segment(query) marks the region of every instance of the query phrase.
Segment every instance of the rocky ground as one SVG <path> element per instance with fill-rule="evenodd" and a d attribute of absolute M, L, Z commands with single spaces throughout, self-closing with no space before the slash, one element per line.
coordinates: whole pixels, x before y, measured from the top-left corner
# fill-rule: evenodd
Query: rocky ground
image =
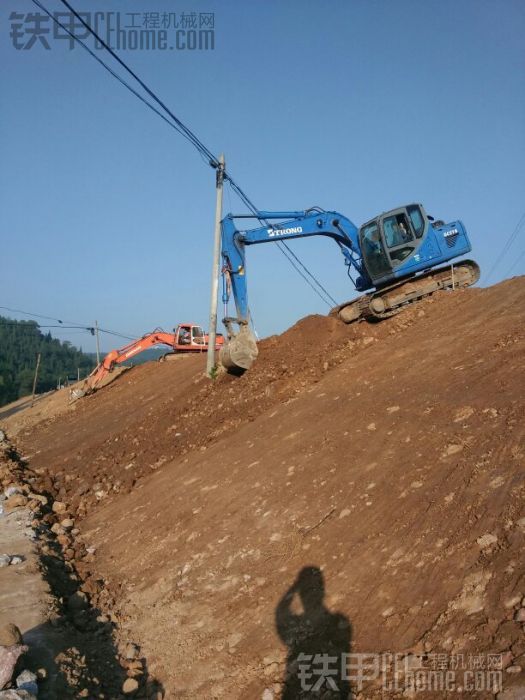
<path fill-rule="evenodd" d="M 488 289 L 439 294 L 382 323 L 345 326 L 328 317 L 307 317 L 281 336 L 262 341 L 258 363 L 240 379 L 224 375 L 212 383 L 204 378 L 202 356 L 134 368 L 94 395 L 70 405 L 59 394 L 41 401 L 38 408 L 8 414 L 1 425 L 13 442 L 2 466 L 2 485 L 19 487 L 19 508 L 30 509 L 43 575 L 54 594 L 48 624 L 61 635 L 58 643 L 50 638 L 63 697 L 259 698 L 332 697 L 474 697 L 525 698 L 524 439 L 525 279 L 519 278 Z M 450 685 L 416 690 L 414 683 L 442 682 L 448 671 Z"/>

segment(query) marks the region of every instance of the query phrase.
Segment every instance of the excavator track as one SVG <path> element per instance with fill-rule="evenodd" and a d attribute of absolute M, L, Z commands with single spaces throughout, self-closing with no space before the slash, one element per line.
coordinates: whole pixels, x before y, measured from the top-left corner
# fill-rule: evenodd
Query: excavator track
<path fill-rule="evenodd" d="M 476 262 L 469 260 L 464 260 L 457 264 L 435 269 L 412 278 L 406 279 L 336 307 L 330 311 L 330 315 L 336 316 L 346 323 L 350 323 L 360 320 L 381 320 L 395 315 L 408 305 L 430 295 L 439 290 L 465 288 L 476 283 L 480 276 L 480 269 Z"/>

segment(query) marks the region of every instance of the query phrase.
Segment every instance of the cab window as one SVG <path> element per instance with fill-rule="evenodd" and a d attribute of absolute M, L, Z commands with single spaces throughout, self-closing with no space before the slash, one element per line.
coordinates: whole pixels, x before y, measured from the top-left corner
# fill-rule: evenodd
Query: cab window
<path fill-rule="evenodd" d="M 386 241 L 393 267 L 396 267 L 412 253 L 414 246 L 414 237 L 412 233 L 405 213 L 398 213 L 384 218 L 383 223 L 384 236 Z"/>
<path fill-rule="evenodd" d="M 424 232 L 425 226 L 425 221 L 423 215 L 419 206 L 415 205 L 407 206 L 407 211 L 414 231 L 417 238 L 421 238 Z"/>
<path fill-rule="evenodd" d="M 191 326 L 181 326 L 179 330 L 179 344 L 189 345 L 191 342 Z"/>
<path fill-rule="evenodd" d="M 203 344 L 204 340 L 204 334 L 202 329 L 198 326 L 194 326 L 192 329 L 193 341 L 194 343 L 199 344 Z"/>
<path fill-rule="evenodd" d="M 398 214 L 386 217 L 383 221 L 383 225 L 385 238 L 388 248 L 393 248 L 400 245 L 403 245 L 413 240 L 413 236 L 410 230 L 405 213 Z"/>
<path fill-rule="evenodd" d="M 375 278 L 385 273 L 390 271 L 390 264 L 384 249 L 377 220 L 376 220 L 362 227 L 361 232 L 362 249 L 366 264 L 366 267 L 371 277 Z"/>

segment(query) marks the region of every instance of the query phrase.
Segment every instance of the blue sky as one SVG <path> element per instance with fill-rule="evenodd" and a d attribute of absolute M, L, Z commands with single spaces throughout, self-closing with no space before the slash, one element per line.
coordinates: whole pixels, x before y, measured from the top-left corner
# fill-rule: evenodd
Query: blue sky
<path fill-rule="evenodd" d="M 215 13 L 215 51 L 124 51 L 121 55 L 215 153 L 225 152 L 229 171 L 261 209 L 299 209 L 317 205 L 342 212 L 357 224 L 400 204 L 419 200 L 437 219 L 463 219 L 473 243 L 473 256 L 486 274 L 525 210 L 525 80 L 525 4 L 520 0 L 307 0 L 236 2 L 231 0 L 71 0 L 82 11 L 206 13 Z M 2 84 L 0 190 L 2 249 L 0 304 L 102 326 L 134 335 L 189 319 L 207 325 L 214 210 L 214 174 L 192 147 L 133 97 L 80 48 L 70 51 L 66 42 L 50 39 L 51 49 L 15 50 L 9 36 L 9 13 L 37 10 L 30 0 L 13 0 L 2 4 L 0 34 Z M 259 335 L 280 332 L 302 316 L 328 310 L 272 244 L 248 250 L 250 304 Z M 293 248 L 338 301 L 354 296 L 338 247 L 324 239 L 292 242 Z M 524 229 L 489 281 L 503 279 L 525 247 Z M 63 331 L 57 335 L 91 351 L 95 345 L 89 334 Z M 224 210 L 243 210 L 235 196 L 226 189 Z M 107 335 L 102 342 L 105 351 L 121 342 Z M 64 9 L 58 0 L 42 0 L 50 10 Z M 525 255 L 512 273 L 525 274 Z"/>

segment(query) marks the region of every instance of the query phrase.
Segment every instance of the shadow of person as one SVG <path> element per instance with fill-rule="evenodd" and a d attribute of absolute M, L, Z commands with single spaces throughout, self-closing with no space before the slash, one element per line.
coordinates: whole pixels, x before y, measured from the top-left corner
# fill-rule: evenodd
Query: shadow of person
<path fill-rule="evenodd" d="M 282 597 L 277 605 L 275 619 L 277 631 L 281 639 L 288 647 L 287 665 L 285 672 L 282 700 L 295 700 L 301 698 L 315 698 L 347 700 L 350 694 L 350 686 L 346 677 L 346 654 L 350 653 L 351 633 L 351 626 L 349 621 L 343 614 L 330 612 L 323 603 L 325 592 L 323 575 L 319 568 L 310 565 L 300 571 L 295 581 Z"/>

